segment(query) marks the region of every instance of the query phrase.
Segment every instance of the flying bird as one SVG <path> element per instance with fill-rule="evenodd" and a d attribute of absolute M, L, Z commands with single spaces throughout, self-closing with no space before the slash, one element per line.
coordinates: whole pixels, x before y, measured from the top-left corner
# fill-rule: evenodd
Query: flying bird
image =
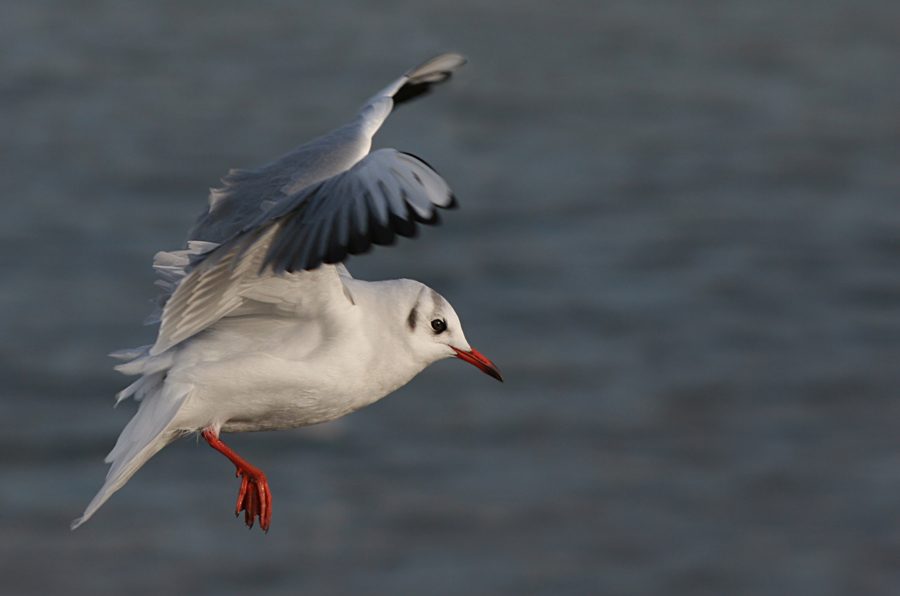
<path fill-rule="evenodd" d="M 209 205 L 190 231 L 185 250 L 158 253 L 153 262 L 164 291 L 149 321 L 161 324 L 155 344 L 111 354 L 124 362 L 115 369 L 140 378 L 117 395 L 117 402 L 132 396 L 140 405 L 105 461 L 112 464 L 104 484 L 72 528 L 80 526 L 152 456 L 180 436 L 197 433 L 235 465 L 241 482 L 235 513 L 268 531 L 272 513 L 272 497 L 265 474 L 227 447 L 220 433 L 279 430 L 329 421 L 365 407 L 404 385 L 431 363 L 456 356 L 502 382 L 498 367 L 468 344 L 457 315 L 445 298 L 420 282 L 406 279 L 372 282 L 354 279 L 343 264 L 347 256 L 367 252 L 372 245 L 390 245 L 397 235 L 412 237 L 420 224 L 438 224 L 438 210 L 456 206 L 448 184 L 422 159 L 389 148 L 370 152 L 372 138 L 394 106 L 428 92 L 466 62 L 460 55 L 444 54 L 414 68 L 369 99 L 351 122 L 311 141 L 258 169 L 232 170 L 209 196 Z"/>

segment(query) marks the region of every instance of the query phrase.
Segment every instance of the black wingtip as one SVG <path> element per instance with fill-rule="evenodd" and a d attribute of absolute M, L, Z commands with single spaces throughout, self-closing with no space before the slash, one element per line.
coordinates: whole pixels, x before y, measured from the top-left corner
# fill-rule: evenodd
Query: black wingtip
<path fill-rule="evenodd" d="M 466 58 L 457 54 L 441 54 L 421 64 L 407 73 L 410 80 L 394 93 L 393 98 L 395 106 L 408 102 L 430 92 L 433 86 L 444 82 L 451 78 L 455 70 L 467 63 Z"/>
<path fill-rule="evenodd" d="M 412 84 L 408 83 L 404 85 L 394 94 L 393 99 L 395 107 L 427 94 L 431 92 L 431 88 L 435 83 L 428 82 L 426 83 Z M 447 79 L 450 76 L 448 72 Z"/>

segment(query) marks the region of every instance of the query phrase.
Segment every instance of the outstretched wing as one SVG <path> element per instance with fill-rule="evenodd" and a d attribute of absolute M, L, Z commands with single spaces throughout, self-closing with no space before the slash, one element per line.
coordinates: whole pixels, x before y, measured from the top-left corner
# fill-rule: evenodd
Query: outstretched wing
<path fill-rule="evenodd" d="M 351 122 L 297 148 L 267 165 L 255 169 L 233 170 L 222 180 L 224 186 L 210 191 L 208 209 L 196 221 L 188 236 L 189 240 L 223 243 L 254 221 L 264 212 L 292 197 L 295 193 L 347 170 L 366 156 L 370 150 L 372 137 L 395 106 L 421 96 L 431 90 L 433 86 L 447 80 L 455 70 L 465 64 L 465 58 L 455 54 L 445 54 L 436 57 L 412 69 L 370 98 Z"/>
<path fill-rule="evenodd" d="M 374 244 L 391 244 L 397 235 L 414 236 L 417 223 L 435 224 L 440 220 L 436 209 L 454 206 L 454 197 L 445 181 L 422 160 L 391 149 L 384 149 L 372 153 L 349 170 L 303 190 L 259 218 L 228 241 L 209 252 L 196 256 L 188 274 L 180 282 L 163 310 L 159 335 L 151 354 L 159 353 L 184 340 L 240 307 L 253 286 L 262 284 L 267 277 L 283 275 L 321 276 L 322 281 L 339 282 L 337 269 L 328 273 L 319 265 L 340 263 L 347 255 L 365 252 Z"/>
<path fill-rule="evenodd" d="M 417 223 L 433 225 L 439 222 L 438 208 L 453 208 L 455 199 L 446 182 L 430 167 L 417 157 L 390 149 L 382 149 L 372 153 L 348 171 L 305 189 L 279 205 L 228 244 L 241 244 L 245 237 L 255 237 L 274 227 L 262 264 L 263 269 L 271 267 L 275 274 L 313 269 L 323 263 L 340 263 L 349 254 L 359 254 L 368 251 L 372 244 L 392 245 L 396 234 L 412 238 L 416 233 Z"/>
<path fill-rule="evenodd" d="M 347 255 L 364 253 L 374 244 L 392 244 L 396 235 L 414 236 L 418 223 L 435 224 L 439 221 L 437 209 L 453 207 L 455 200 L 446 183 L 425 161 L 389 148 L 370 153 L 371 139 L 395 105 L 421 95 L 449 77 L 466 59 L 447 53 L 414 68 L 369 99 L 352 122 L 306 144 L 261 169 L 230 172 L 223 188 L 211 191 L 209 208 L 198 220 L 189 236 L 194 248 L 176 258 L 176 274 L 168 274 L 170 295 L 159 298 L 162 309 L 158 339 L 149 353 L 157 355 L 225 317 L 246 310 L 241 308 L 266 285 L 269 297 L 275 287 L 302 304 L 302 295 L 339 295 L 341 270 L 321 264 L 339 264 Z M 271 283 L 274 276 L 297 283 Z"/>

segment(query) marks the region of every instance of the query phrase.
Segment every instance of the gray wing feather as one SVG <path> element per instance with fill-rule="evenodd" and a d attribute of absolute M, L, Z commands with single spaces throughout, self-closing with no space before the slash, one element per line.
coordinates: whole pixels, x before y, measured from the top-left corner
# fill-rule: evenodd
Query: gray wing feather
<path fill-rule="evenodd" d="M 166 303 L 157 340 L 149 354 L 154 355 L 162 352 L 202 330 L 243 304 L 242 290 L 255 279 L 264 254 L 253 246 L 235 245 L 231 250 L 214 261 L 208 258 L 202 261 L 182 279 L 171 298 Z M 220 247 L 208 255 L 218 255 Z M 273 235 L 275 228 L 266 231 Z"/>
<path fill-rule="evenodd" d="M 383 149 L 372 153 L 348 171 L 303 190 L 268 213 L 242 233 L 247 234 L 260 227 L 281 226 L 272 238 L 261 267 L 272 267 L 274 273 L 313 269 L 323 263 L 340 263 L 347 255 L 365 253 L 372 244 L 392 244 L 396 235 L 415 236 L 417 223 L 435 224 L 439 221 L 437 209 L 453 207 L 455 201 L 448 185 L 424 162 L 413 156 L 390 149 Z M 231 242 L 241 242 L 243 235 L 239 235 Z"/>
<path fill-rule="evenodd" d="M 363 129 L 363 122 L 355 121 L 296 149 L 266 166 L 248 170 L 232 170 L 223 180 L 223 187 L 211 190 L 208 209 L 198 219 L 189 233 L 189 239 L 220 243 L 224 242 L 264 212 L 273 208 L 297 190 L 325 179 L 349 168 L 368 152 L 372 138 Z"/>
<path fill-rule="evenodd" d="M 198 218 L 188 237 L 198 246 L 213 247 L 198 255 L 193 250 L 188 264 L 160 262 L 157 267 L 173 294 L 159 298 L 162 308 L 160 334 L 150 353 L 159 354 L 241 308 L 258 284 L 267 283 L 264 278 L 289 274 L 303 279 L 308 291 L 315 292 L 316 282 L 331 291 L 336 279 L 340 288 L 339 275 L 311 273 L 323 264 L 340 264 L 348 254 L 362 254 L 374 244 L 392 244 L 396 235 L 414 236 L 419 223 L 433 225 L 439 222 L 437 209 L 455 207 L 455 200 L 446 182 L 423 160 L 388 148 L 368 154 L 372 137 L 394 106 L 424 94 L 466 62 L 462 56 L 446 53 L 416 67 L 368 100 L 352 123 L 321 136 L 265 166 L 250 170 L 233 170 L 223 179 L 224 187 L 210 191 L 208 210 Z M 352 301 L 345 288 L 341 291 Z"/>
<path fill-rule="evenodd" d="M 278 204 L 299 191 L 348 169 L 368 153 L 372 136 L 378 129 L 393 107 L 429 92 L 433 86 L 447 80 L 454 71 L 466 63 L 466 59 L 456 54 L 444 54 L 431 59 L 412 69 L 367 101 L 354 121 L 299 147 L 269 164 L 256 169 L 232 170 L 222 179 L 223 187 L 210 190 L 208 210 L 198 218 L 189 234 L 189 240 L 199 240 L 217 243 L 225 242 L 270 206 Z"/>

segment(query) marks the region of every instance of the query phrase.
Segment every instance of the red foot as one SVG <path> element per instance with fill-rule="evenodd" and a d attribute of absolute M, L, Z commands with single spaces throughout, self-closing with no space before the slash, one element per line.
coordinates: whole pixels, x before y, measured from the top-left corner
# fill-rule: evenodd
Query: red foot
<path fill-rule="evenodd" d="M 208 429 L 201 432 L 204 439 L 214 448 L 226 456 L 237 468 L 236 476 L 240 476 L 242 480 L 236 507 L 235 516 L 239 515 L 241 511 L 245 511 L 245 523 L 252 528 L 254 520 L 258 516 L 260 526 L 264 531 L 268 531 L 271 519 L 272 503 L 272 498 L 265 474 L 260 470 L 250 464 L 221 441 L 213 430 Z"/>

